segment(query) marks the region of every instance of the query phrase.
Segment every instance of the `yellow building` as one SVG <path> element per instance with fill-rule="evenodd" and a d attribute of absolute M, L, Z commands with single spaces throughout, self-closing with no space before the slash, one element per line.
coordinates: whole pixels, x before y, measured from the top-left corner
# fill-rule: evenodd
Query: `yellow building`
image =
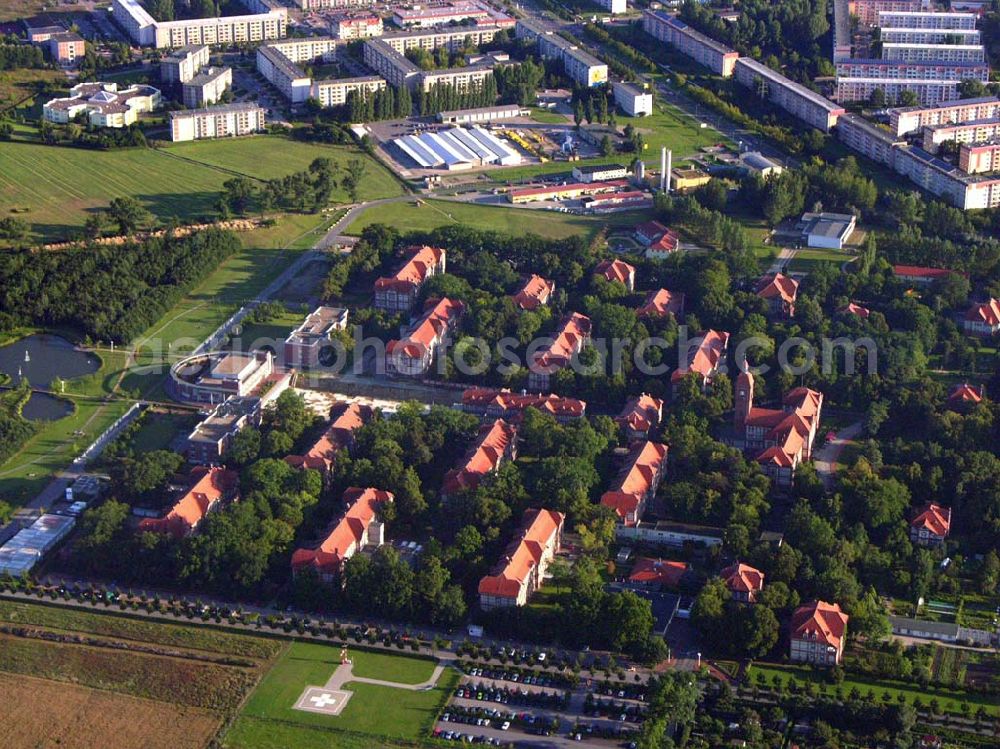
<path fill-rule="evenodd" d="M 698 169 L 673 169 L 671 175 L 671 189 L 679 191 L 684 191 L 694 189 L 702 186 L 708 183 L 711 179 L 710 175 Z"/>

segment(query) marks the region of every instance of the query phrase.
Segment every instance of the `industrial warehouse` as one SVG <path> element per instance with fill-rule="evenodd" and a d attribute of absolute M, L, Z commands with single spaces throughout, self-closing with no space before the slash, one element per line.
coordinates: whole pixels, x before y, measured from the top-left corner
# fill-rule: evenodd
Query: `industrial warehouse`
<path fill-rule="evenodd" d="M 419 167 L 427 169 L 438 168 L 449 170 L 465 169 L 485 165 L 513 166 L 522 163 L 522 156 L 511 147 L 483 128 L 476 126 L 471 128 L 458 127 L 438 132 L 427 132 L 416 135 L 409 135 L 393 140 L 392 144 Z"/>

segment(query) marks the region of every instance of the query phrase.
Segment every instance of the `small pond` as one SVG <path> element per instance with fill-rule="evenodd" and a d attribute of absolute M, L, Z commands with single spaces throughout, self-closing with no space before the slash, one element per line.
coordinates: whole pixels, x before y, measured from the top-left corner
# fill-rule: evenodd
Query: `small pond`
<path fill-rule="evenodd" d="M 48 388 L 56 379 L 72 379 L 97 372 L 102 364 L 98 356 L 78 349 L 68 341 L 58 336 L 46 334 L 33 334 L 0 348 L 0 372 L 10 376 L 12 383 L 17 385 L 25 376 L 34 387 Z M 73 407 L 70 402 L 44 393 L 33 393 L 21 412 L 28 420 L 54 420 L 62 418 L 72 413 Z"/>

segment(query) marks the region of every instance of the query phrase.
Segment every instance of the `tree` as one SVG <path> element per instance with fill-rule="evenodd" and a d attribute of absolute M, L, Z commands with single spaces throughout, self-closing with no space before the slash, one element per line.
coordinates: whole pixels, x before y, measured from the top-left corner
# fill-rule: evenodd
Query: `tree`
<path fill-rule="evenodd" d="M 602 139 L 600 145 L 602 155 L 608 157 L 614 155 L 615 151 L 615 146 L 609 135 L 605 134 Z"/>
<path fill-rule="evenodd" d="M 873 108 L 880 109 L 886 106 L 886 99 L 884 91 L 881 87 L 875 87 L 869 97 L 869 105 Z"/>
<path fill-rule="evenodd" d="M 250 206 L 256 192 L 255 182 L 246 177 L 237 177 L 226 181 L 223 185 L 224 191 L 223 196 L 229 208 L 234 212 L 240 215 L 245 215 Z"/>
<path fill-rule="evenodd" d="M 650 601 L 630 591 L 608 594 L 604 602 L 602 618 L 607 628 L 606 640 L 614 650 L 628 652 L 635 655 L 648 639 L 652 630 L 654 620 Z"/>
<path fill-rule="evenodd" d="M 365 162 L 360 159 L 350 159 L 345 166 L 347 173 L 343 180 L 343 185 L 348 192 L 352 202 L 357 202 L 359 195 L 358 190 L 365 171 Z"/>
<path fill-rule="evenodd" d="M 915 92 L 911 90 L 903 90 L 897 98 L 897 106 L 904 107 L 911 106 L 915 106 L 919 104 L 919 99 Z"/>
<path fill-rule="evenodd" d="M 127 531 L 127 523 L 130 513 L 130 508 L 127 504 L 111 499 L 95 508 L 90 508 L 81 516 L 78 531 L 77 549 L 80 561 L 93 572 L 107 570 L 109 563 L 120 558 L 120 548 L 115 548 L 116 542 L 122 540 Z"/>
<path fill-rule="evenodd" d="M 117 223 L 120 234 L 125 235 L 131 234 L 142 225 L 151 220 L 151 215 L 135 198 L 124 196 L 112 200 L 109 206 L 108 213 L 112 220 Z"/>
<path fill-rule="evenodd" d="M 261 432 L 253 426 L 247 426 L 236 433 L 226 455 L 227 460 L 237 466 L 247 466 L 259 457 L 261 449 Z"/>
<path fill-rule="evenodd" d="M 30 231 L 30 224 L 23 219 L 16 217 L 5 217 L 0 220 L 0 238 L 16 241 L 20 241 L 26 238 Z"/>
<path fill-rule="evenodd" d="M 726 604 L 730 597 L 729 591 L 724 581 L 720 578 L 710 578 L 697 596 L 691 610 L 691 620 L 695 627 L 702 635 L 707 644 L 724 652 L 731 633 L 726 632 Z"/>
<path fill-rule="evenodd" d="M 781 626 L 772 610 L 762 605 L 754 605 L 742 608 L 740 619 L 740 644 L 746 655 L 752 658 L 759 658 L 764 656 L 773 649 L 778 640 Z"/>

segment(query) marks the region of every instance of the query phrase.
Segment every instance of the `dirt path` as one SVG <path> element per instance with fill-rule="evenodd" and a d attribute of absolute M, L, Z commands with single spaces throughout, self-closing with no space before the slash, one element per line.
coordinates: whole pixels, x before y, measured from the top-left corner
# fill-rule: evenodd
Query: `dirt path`
<path fill-rule="evenodd" d="M 434 687 L 445 667 L 441 665 L 436 665 L 429 680 L 416 684 L 408 684 L 376 679 L 353 676 L 353 663 L 348 662 L 338 666 L 323 688 L 330 690 L 342 690 L 344 684 L 351 682 L 362 683 L 413 691 L 424 691 Z"/>

